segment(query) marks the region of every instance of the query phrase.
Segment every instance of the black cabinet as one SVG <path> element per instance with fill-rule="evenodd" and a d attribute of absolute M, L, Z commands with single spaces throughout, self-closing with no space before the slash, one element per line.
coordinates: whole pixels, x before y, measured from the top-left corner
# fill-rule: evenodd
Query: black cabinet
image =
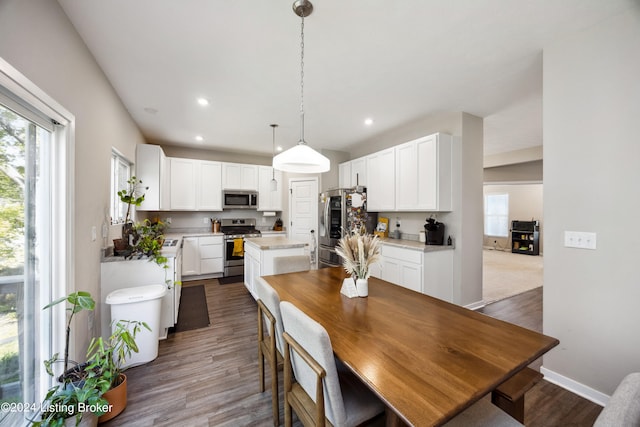
<path fill-rule="evenodd" d="M 531 255 L 539 255 L 539 221 L 534 220 L 530 221 L 512 221 L 511 233 L 512 237 L 512 253 L 517 253 Z"/>

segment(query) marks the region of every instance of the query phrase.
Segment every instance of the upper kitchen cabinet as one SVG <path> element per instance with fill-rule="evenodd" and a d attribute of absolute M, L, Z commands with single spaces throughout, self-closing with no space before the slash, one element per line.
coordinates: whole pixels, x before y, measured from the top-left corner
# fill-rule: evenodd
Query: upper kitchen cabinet
<path fill-rule="evenodd" d="M 141 205 L 137 210 L 146 211 L 153 211 L 168 210 L 170 206 L 169 179 L 169 162 L 160 146 L 147 144 L 138 144 L 136 147 L 136 177 L 142 181 L 142 185 L 149 188 L 145 191 L 145 199 Z"/>
<path fill-rule="evenodd" d="M 396 173 L 395 188 L 396 204 L 395 209 L 399 211 L 450 211 L 452 202 L 452 136 L 438 133 L 399 145 L 395 147 L 395 167 Z"/>
<path fill-rule="evenodd" d="M 215 211 L 222 210 L 222 201 L 221 176 L 222 166 L 221 162 L 205 161 L 191 159 L 171 158 L 171 174 L 170 183 L 171 201 L 170 206 L 171 210 L 198 210 Z"/>
<path fill-rule="evenodd" d="M 367 179 L 366 158 L 363 157 L 339 164 L 339 188 L 349 188 L 357 186 L 367 186 Z"/>
<path fill-rule="evenodd" d="M 256 165 L 229 163 L 222 163 L 222 185 L 223 189 L 244 190 L 249 190 L 258 191 L 258 166 Z"/>
<path fill-rule="evenodd" d="M 282 171 L 276 170 L 274 171 L 272 167 L 266 166 L 259 166 L 258 201 L 258 211 L 282 211 L 282 200 L 283 176 Z M 277 184 L 277 189 L 274 191 L 271 190 L 271 183 L 272 177 L 275 177 Z"/>
<path fill-rule="evenodd" d="M 199 181 L 200 185 L 199 197 L 197 201 L 198 209 L 200 210 L 217 211 L 222 211 L 222 163 L 213 161 L 200 161 L 200 177 Z"/>
<path fill-rule="evenodd" d="M 390 148 L 366 156 L 367 192 L 367 210 L 373 212 L 395 211 L 395 152 L 394 148 Z"/>

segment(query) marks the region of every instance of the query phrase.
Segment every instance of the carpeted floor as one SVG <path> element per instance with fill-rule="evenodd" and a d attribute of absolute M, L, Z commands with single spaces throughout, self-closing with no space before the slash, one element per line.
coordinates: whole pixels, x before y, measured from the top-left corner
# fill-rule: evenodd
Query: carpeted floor
<path fill-rule="evenodd" d="M 175 327 L 175 332 L 181 332 L 208 327 L 210 323 L 204 285 L 195 285 L 193 286 L 183 286 L 182 290 L 178 315 L 178 321 Z"/>
<path fill-rule="evenodd" d="M 543 256 L 532 256 L 495 250 L 483 250 L 483 299 L 485 303 L 493 302 L 519 294 L 543 285 Z"/>

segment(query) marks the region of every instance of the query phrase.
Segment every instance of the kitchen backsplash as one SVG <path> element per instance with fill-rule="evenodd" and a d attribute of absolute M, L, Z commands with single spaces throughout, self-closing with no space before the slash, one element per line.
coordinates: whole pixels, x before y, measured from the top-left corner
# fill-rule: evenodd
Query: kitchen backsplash
<path fill-rule="evenodd" d="M 277 218 L 280 217 L 281 212 L 276 212 L 276 216 L 264 216 L 264 213 L 253 210 L 227 210 L 220 212 L 185 212 L 173 211 L 169 212 L 165 211 L 161 212 L 138 212 L 138 221 L 147 218 L 152 219 L 157 217 L 162 221 L 168 223 L 168 233 L 172 230 L 202 230 L 211 229 L 211 218 L 223 219 L 224 218 L 251 218 L 256 219 L 256 226 L 260 229 L 267 230 L 272 228 Z"/>
<path fill-rule="evenodd" d="M 450 214 L 446 212 L 438 212 L 434 213 L 428 212 L 380 212 L 377 217 L 385 217 L 389 219 L 389 225 L 390 237 L 392 231 L 396 229 L 396 220 L 400 218 L 400 230 L 402 239 L 419 241 L 419 232 L 424 230 L 424 224 L 426 223 L 426 219 L 433 215 L 439 222 L 443 222 L 445 225 L 445 236 L 449 235 L 447 228 L 447 216 Z"/>

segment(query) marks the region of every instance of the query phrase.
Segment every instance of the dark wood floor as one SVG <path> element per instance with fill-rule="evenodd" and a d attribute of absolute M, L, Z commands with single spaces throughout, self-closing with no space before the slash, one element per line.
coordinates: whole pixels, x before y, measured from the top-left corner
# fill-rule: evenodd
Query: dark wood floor
<path fill-rule="evenodd" d="M 242 284 L 219 285 L 215 279 L 201 282 L 189 282 L 185 285 L 205 282 L 207 300 L 211 326 L 202 329 L 171 334 L 168 339 L 160 342 L 158 359 L 148 364 L 129 369 L 128 407 L 124 412 L 103 426 L 272 426 L 271 401 L 270 392 L 258 393 L 256 304 Z M 599 406 L 543 380 L 527 394 L 525 425 L 530 426 L 591 426 L 601 409 Z M 482 310 L 487 314 L 538 331 L 542 330 L 542 290 L 538 289 L 487 306 Z"/>

